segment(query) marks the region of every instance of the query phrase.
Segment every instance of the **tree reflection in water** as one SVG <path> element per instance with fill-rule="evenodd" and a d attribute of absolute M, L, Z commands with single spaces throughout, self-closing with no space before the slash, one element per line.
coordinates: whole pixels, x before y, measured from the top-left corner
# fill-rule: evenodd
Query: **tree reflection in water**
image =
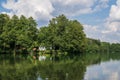
<path fill-rule="evenodd" d="M 1 60 L 0 65 L 1 63 L 0 70 L 0 80 L 74 80 L 72 79 L 77 80 L 82 80 L 84 76 L 84 73 L 86 68 L 85 63 L 79 60 L 79 61 L 72 60 L 55 62 L 53 61 L 38 62 L 38 63 L 36 66 L 35 64 L 28 61 L 29 60 L 19 61 L 17 63 L 17 58 L 16 61 L 14 63 L 10 63 L 9 60 Z"/>
<path fill-rule="evenodd" d="M 79 61 L 80 62 L 64 62 L 58 63 L 54 62 L 56 63 L 50 63 L 46 64 L 42 65 L 44 64 L 37 66 L 37 67 L 41 77 L 42 77 L 43 80 L 45 80 L 45 78 L 48 78 L 48 80 L 74 80 L 72 79 L 77 80 L 82 80 L 84 76 L 84 73 L 86 68 L 84 64 Z"/>
<path fill-rule="evenodd" d="M 54 62 L 56 61 L 50 61 L 38 62 L 35 66 L 35 64 L 27 60 L 23 59 L 20 60 L 16 59 L 9 58 L 11 59 L 9 59 L 2 56 L 1 58 L 0 56 L 0 80 L 82 80 L 86 78 L 84 78 L 85 74 L 87 65 L 88 66 L 94 64 L 100 64 L 101 62 L 108 61 L 111 59 L 114 60 L 119 60 L 120 58 L 120 54 L 87 54 L 83 56 L 78 59 L 70 60 L 63 61 L 65 60 Z"/>

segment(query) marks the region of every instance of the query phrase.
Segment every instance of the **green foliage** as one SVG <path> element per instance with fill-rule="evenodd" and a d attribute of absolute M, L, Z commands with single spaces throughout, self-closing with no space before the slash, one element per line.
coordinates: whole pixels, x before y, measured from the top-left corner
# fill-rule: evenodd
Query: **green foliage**
<path fill-rule="evenodd" d="M 7 53 L 6 51 L 10 52 L 8 53 L 12 53 L 12 52 L 17 50 L 18 49 L 18 45 L 20 49 L 24 48 L 29 49 L 34 44 L 32 43 L 37 42 L 36 39 L 37 41 L 37 36 L 38 30 L 36 26 L 37 26 L 36 22 L 35 21 L 32 17 L 28 18 L 27 18 L 24 16 L 23 15 L 19 18 L 15 15 L 11 17 L 13 18 L 9 18 L 9 16 L 4 14 L 0 14 L 0 26 L 1 29 L 0 34 L 1 32 L 0 37 L 0 42 L 1 46 L 0 44 L 1 51 L 0 49 L 1 53 Z M 2 17 L 3 20 L 1 20 Z"/>
<path fill-rule="evenodd" d="M 120 44 L 118 43 L 114 43 L 110 45 L 110 47 L 109 51 L 112 53 L 120 53 Z"/>
<path fill-rule="evenodd" d="M 107 42 L 102 42 L 99 40 L 88 38 L 87 39 L 83 30 L 83 26 L 76 20 L 71 20 L 67 19 L 64 15 L 61 15 L 57 17 L 52 19 L 47 26 L 41 27 L 38 30 L 36 21 L 31 17 L 27 18 L 23 15 L 19 16 L 21 17 L 19 19 L 18 16 L 14 15 L 10 18 L 7 14 L 0 14 L 0 53 L 8 53 L 23 52 L 31 49 L 36 46 L 39 47 L 39 46 L 44 47 L 52 53 L 57 53 L 60 51 L 59 55 L 60 54 L 62 53 L 74 56 L 72 55 L 78 55 L 82 53 L 85 53 L 85 51 L 88 53 L 99 53 L 97 52 L 103 53 L 107 53 L 111 52 L 113 53 L 120 52 L 119 47 L 120 49 L 120 44 L 116 43 L 115 44 L 111 44 Z"/>
<path fill-rule="evenodd" d="M 89 53 L 107 53 L 105 54 L 110 53 L 119 53 L 120 51 L 120 44 L 118 43 L 113 43 L 111 44 L 107 42 L 102 42 L 99 40 L 87 38 L 87 43 L 86 52 Z"/>
<path fill-rule="evenodd" d="M 63 15 L 61 15 L 57 17 L 52 19 L 47 27 L 44 27 L 40 28 L 38 36 L 39 36 L 39 40 L 42 46 L 43 44 L 45 47 L 50 49 L 51 48 L 53 50 L 62 50 L 60 51 L 71 53 L 72 55 L 77 54 L 83 53 L 85 49 L 86 39 L 85 35 L 83 31 L 83 27 L 78 21 L 74 20 L 69 20 Z"/>

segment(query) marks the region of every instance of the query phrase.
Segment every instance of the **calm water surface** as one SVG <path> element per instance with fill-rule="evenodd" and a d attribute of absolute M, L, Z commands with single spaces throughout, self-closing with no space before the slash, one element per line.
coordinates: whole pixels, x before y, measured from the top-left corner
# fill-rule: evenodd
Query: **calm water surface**
<path fill-rule="evenodd" d="M 101 64 L 96 64 L 87 66 L 86 71 L 84 76 L 84 80 L 120 80 L 120 60 L 112 60 L 108 61 L 99 63 Z"/>
<path fill-rule="evenodd" d="M 19 57 L 14 59 L 11 57 L 9 60 L 7 56 L 0 57 L 0 80 L 120 80 L 120 55 L 119 53 L 113 54 L 106 54 L 102 53 L 104 54 L 88 54 L 79 58 L 79 59 L 56 62 L 55 61 L 51 62 L 52 61 L 38 62 L 36 65 L 27 60 L 26 62 L 24 59 L 19 59 Z"/>
<path fill-rule="evenodd" d="M 62 80 L 120 80 L 120 54 L 116 54 L 118 53 L 114 54 L 100 54 L 88 55 L 82 60 L 81 61 L 86 64 L 76 63 L 76 62 L 72 64 L 68 65 L 66 65 L 66 68 L 63 68 L 60 70 L 65 71 L 61 73 L 64 73 L 63 75 L 65 75 L 65 73 L 66 72 L 68 73 L 68 79 L 64 78 Z M 58 78 L 56 79 L 54 80 L 60 80 L 62 79 Z M 44 80 L 39 77 L 39 79 L 37 80 Z M 68 71 L 67 72 L 66 70 L 69 65 Z M 58 76 L 57 77 L 60 75 L 62 74 L 58 74 Z M 49 78 L 45 79 L 48 80 L 49 80 Z M 52 80 L 51 78 L 50 80 Z M 81 65 L 83 66 L 80 66 Z"/>

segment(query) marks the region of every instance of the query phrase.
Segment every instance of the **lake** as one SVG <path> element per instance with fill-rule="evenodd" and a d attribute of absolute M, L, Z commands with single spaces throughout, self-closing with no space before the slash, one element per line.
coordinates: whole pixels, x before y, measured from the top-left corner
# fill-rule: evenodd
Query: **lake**
<path fill-rule="evenodd" d="M 120 80 L 120 75 L 119 77 L 120 73 L 120 60 L 111 60 L 109 61 L 99 63 L 101 64 L 96 64 L 87 66 L 87 68 L 84 76 L 84 80 Z"/>
<path fill-rule="evenodd" d="M 2 56 L 0 59 L 0 80 L 120 80 L 120 76 L 119 78 L 120 72 L 120 54 L 118 53 L 114 53 L 110 54 L 106 53 L 102 53 L 97 54 L 87 54 L 78 58 L 73 60 L 69 60 L 53 61 L 48 60 L 46 61 L 41 61 L 43 62 L 38 61 L 37 64 L 35 64 L 29 60 L 23 59 L 19 59 L 19 57 L 13 58 L 8 59 L 6 56 Z"/>

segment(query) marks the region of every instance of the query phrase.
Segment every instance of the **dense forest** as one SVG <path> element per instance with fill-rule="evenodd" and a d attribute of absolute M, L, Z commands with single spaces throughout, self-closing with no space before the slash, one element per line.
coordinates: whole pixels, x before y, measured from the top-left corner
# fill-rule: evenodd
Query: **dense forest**
<path fill-rule="evenodd" d="M 31 17 L 27 18 L 23 15 L 22 15 L 19 17 L 15 15 L 11 17 L 9 15 L 5 14 L 0 14 L 0 54 L 13 54 L 13 53 L 17 54 L 21 53 L 22 54 L 26 54 L 30 53 L 33 48 L 35 47 L 39 48 L 38 47 L 44 48 L 43 47 L 46 49 L 47 53 L 58 54 L 56 53 L 61 53 L 66 54 L 71 56 L 78 55 L 86 53 L 116 53 L 120 52 L 120 44 L 118 43 L 114 43 L 102 42 L 99 40 L 88 38 L 86 36 L 83 30 L 84 30 L 84 26 L 82 26 L 82 24 L 76 20 L 71 20 L 67 19 L 64 15 L 61 15 L 52 19 L 47 26 L 43 26 L 39 28 L 38 29 L 37 24 L 35 20 Z"/>

